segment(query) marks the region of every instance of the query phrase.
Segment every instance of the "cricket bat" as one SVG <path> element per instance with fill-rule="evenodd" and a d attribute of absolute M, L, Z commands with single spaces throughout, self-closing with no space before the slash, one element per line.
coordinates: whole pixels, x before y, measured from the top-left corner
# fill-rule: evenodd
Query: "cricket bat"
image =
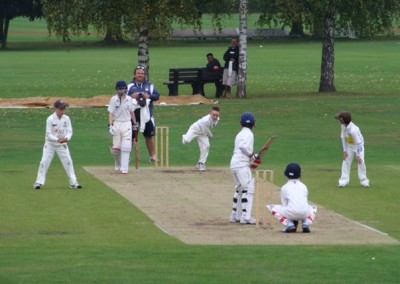
<path fill-rule="evenodd" d="M 140 164 L 140 156 L 139 145 L 138 136 L 139 130 L 136 130 L 135 133 L 134 141 L 135 151 L 135 168 L 138 169 Z"/>
<path fill-rule="evenodd" d="M 270 137 L 263 146 L 258 153 L 257 157 L 260 159 L 262 158 L 269 149 L 276 139 L 278 137 L 274 135 L 275 136 Z"/>

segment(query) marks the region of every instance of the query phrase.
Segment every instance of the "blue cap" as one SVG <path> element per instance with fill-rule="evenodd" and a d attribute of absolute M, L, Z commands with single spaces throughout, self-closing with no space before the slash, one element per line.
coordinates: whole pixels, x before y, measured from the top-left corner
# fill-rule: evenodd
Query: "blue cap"
<path fill-rule="evenodd" d="M 240 122 L 242 126 L 250 127 L 254 126 L 255 122 L 255 116 L 250 112 L 246 112 L 242 114 Z"/>
<path fill-rule="evenodd" d="M 288 164 L 284 173 L 287 178 L 292 179 L 296 179 L 300 178 L 301 174 L 301 168 L 299 164 L 295 163 L 291 163 L 289 164 Z"/>
<path fill-rule="evenodd" d="M 64 109 L 69 106 L 68 105 L 64 100 L 63 100 L 58 100 L 54 103 L 54 107 L 58 109 Z"/>
<path fill-rule="evenodd" d="M 127 88 L 127 86 L 126 82 L 121 80 L 120 82 L 119 80 L 116 84 L 116 88 L 115 86 L 116 89 L 121 88 Z"/>

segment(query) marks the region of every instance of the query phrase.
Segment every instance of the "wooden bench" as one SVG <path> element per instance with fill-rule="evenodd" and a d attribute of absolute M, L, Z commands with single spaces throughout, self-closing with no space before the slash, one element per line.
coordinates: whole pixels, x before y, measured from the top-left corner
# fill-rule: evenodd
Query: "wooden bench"
<path fill-rule="evenodd" d="M 223 69 L 216 71 L 211 71 L 204 68 L 173 68 L 169 70 L 169 82 L 166 82 L 163 84 L 168 86 L 169 92 L 169 96 L 175 96 L 179 94 L 179 85 L 186 84 L 190 84 L 192 87 L 192 94 L 200 94 L 205 96 L 204 88 L 204 84 L 211 83 L 216 84 L 216 97 L 220 96 L 222 93 L 222 77 Z"/>

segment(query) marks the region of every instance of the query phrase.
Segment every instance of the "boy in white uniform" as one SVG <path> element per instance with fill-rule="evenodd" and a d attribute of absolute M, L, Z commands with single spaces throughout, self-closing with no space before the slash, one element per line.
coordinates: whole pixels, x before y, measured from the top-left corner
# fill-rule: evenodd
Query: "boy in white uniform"
<path fill-rule="evenodd" d="M 253 152 L 254 144 L 254 136 L 252 130 L 255 126 L 255 118 L 253 114 L 249 112 L 246 112 L 242 114 L 240 122 L 241 128 L 235 139 L 235 143 L 233 155 L 231 159 L 230 167 L 235 187 L 235 192 L 233 198 L 233 203 L 231 215 L 229 221 L 232 223 L 240 222 L 240 224 L 256 224 L 255 218 L 251 216 L 254 196 L 254 179 L 252 175 L 251 169 L 256 169 L 258 165 L 262 162 Z"/>
<path fill-rule="evenodd" d="M 350 112 L 341 112 L 337 114 L 336 113 L 335 118 L 339 120 L 341 124 L 341 137 L 343 149 L 343 160 L 342 165 L 341 176 L 339 180 L 339 187 L 342 188 L 348 184 L 350 180 L 350 175 L 351 165 L 355 156 L 357 161 L 358 171 L 358 177 L 361 184 L 364 188 L 369 188 L 369 180 L 366 174 L 366 168 L 364 156 L 365 152 L 364 143 L 364 139 L 359 128 L 352 121 Z"/>
<path fill-rule="evenodd" d="M 302 229 L 303 233 L 310 233 L 310 227 L 315 217 L 317 211 L 317 207 L 313 205 L 312 206 L 308 204 L 308 190 L 305 184 L 300 181 L 301 173 L 301 167 L 296 163 L 292 163 L 287 166 L 284 173 L 288 180 L 286 184 L 281 187 L 281 205 L 266 205 L 269 210 L 282 224 L 286 226 L 284 230 L 285 233 L 292 233 L 296 232 L 299 220 L 302 222 Z"/>
<path fill-rule="evenodd" d="M 68 106 L 66 102 L 62 100 L 57 100 L 54 104 L 55 112 L 47 118 L 46 123 L 45 143 L 43 148 L 43 152 L 39 167 L 36 181 L 34 185 L 34 190 L 40 190 L 45 183 L 47 172 L 55 153 L 58 155 L 69 179 L 70 188 L 77 189 L 81 188 L 81 186 L 78 182 L 75 173 L 72 159 L 69 151 L 68 144 L 73 134 L 70 118 L 65 113 L 65 108 Z"/>
<path fill-rule="evenodd" d="M 109 118 L 109 131 L 113 138 L 113 144 L 111 151 L 115 159 L 115 170 L 120 171 L 123 175 L 128 173 L 130 153 L 132 148 L 132 125 L 131 118 L 135 126 L 136 124 L 136 119 L 135 119 L 133 102 L 131 97 L 127 95 L 127 85 L 125 81 L 117 81 L 116 86 L 117 94 L 112 97 L 108 106 Z"/>
<path fill-rule="evenodd" d="M 206 169 L 205 165 L 209 154 L 210 144 L 209 139 L 213 139 L 213 135 L 211 129 L 215 127 L 218 123 L 220 119 L 219 114 L 220 116 L 220 108 L 217 106 L 213 106 L 210 113 L 197 121 L 191 125 L 187 133 L 182 136 L 182 144 L 189 144 L 193 139 L 197 139 L 198 144 L 200 149 L 200 156 L 197 164 L 197 168 L 201 171 L 205 171 Z"/>

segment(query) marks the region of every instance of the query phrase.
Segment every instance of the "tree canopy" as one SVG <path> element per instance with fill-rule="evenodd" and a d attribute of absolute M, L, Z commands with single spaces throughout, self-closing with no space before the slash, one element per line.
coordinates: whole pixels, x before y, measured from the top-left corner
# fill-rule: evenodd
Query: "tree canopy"
<path fill-rule="evenodd" d="M 312 36 L 323 39 L 322 50 L 321 72 L 319 92 L 332 92 L 336 91 L 334 83 L 335 33 L 338 31 L 352 31 L 361 37 L 368 37 L 380 33 L 392 33 L 393 21 L 399 18 L 400 10 L 400 0 L 356 0 L 352 1 L 344 0 L 271 0 L 269 1 L 260 1 L 263 3 L 259 23 L 261 26 L 272 23 L 276 24 L 281 23 L 286 26 L 291 25 L 303 25 L 309 29 Z"/>
<path fill-rule="evenodd" d="M 35 0 L 22 0 L 16 1 L 0 0 L 0 42 L 3 49 L 5 49 L 7 45 L 7 41 L 9 26 L 11 20 L 17 17 L 28 17 L 32 22 L 36 18 L 42 17 L 42 8 L 40 2 Z"/>

